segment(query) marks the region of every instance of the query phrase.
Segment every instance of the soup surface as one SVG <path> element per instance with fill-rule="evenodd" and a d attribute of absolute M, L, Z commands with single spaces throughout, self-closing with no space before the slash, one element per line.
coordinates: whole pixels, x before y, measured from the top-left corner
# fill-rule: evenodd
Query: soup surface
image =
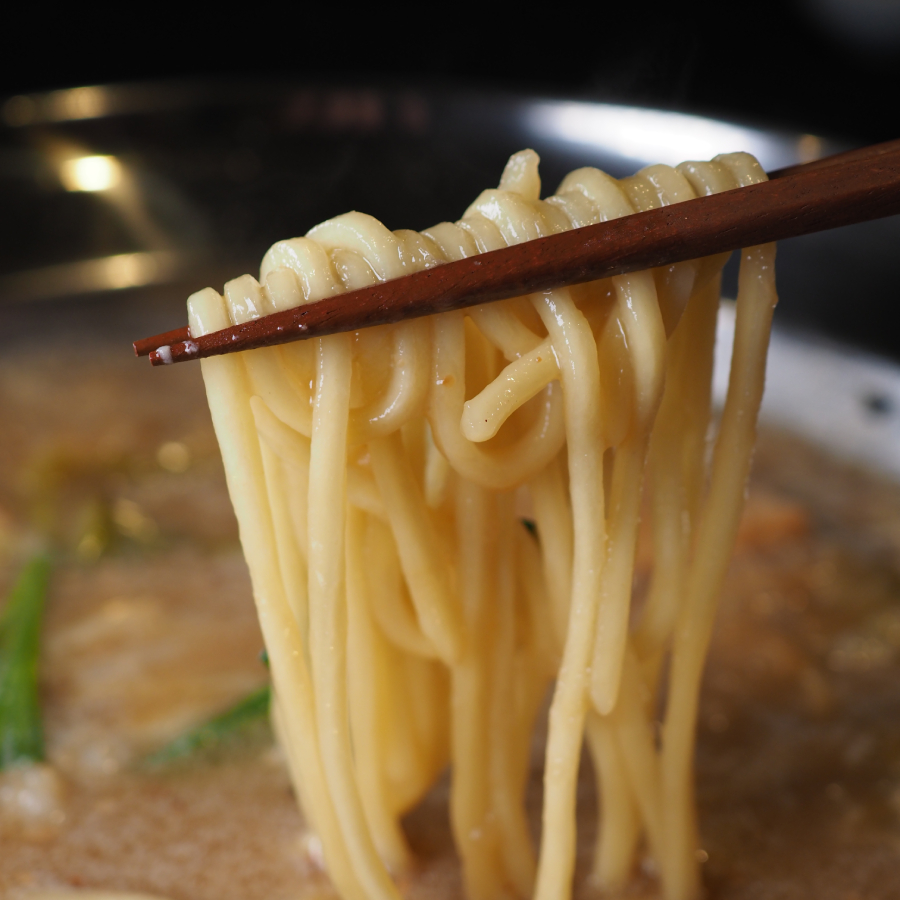
<path fill-rule="evenodd" d="M 0 777 L 0 896 L 22 897 L 39 888 L 98 888 L 148 892 L 179 900 L 274 900 L 335 895 L 320 867 L 317 841 L 304 829 L 279 752 L 264 721 L 216 751 L 156 769 L 141 764 L 147 755 L 267 682 L 259 630 L 197 365 L 153 371 L 118 347 L 80 345 L 74 349 L 4 351 L 0 366 L 0 589 L 5 593 L 35 536 L 49 537 L 59 552 L 51 583 L 42 644 L 41 671 L 47 759 L 40 815 L 29 814 L 28 791 L 14 771 Z M 784 434 L 761 432 L 751 492 L 720 610 L 702 695 L 697 766 L 705 881 L 710 899 L 884 898 L 900 896 L 900 487 L 837 463 Z M 442 782 L 405 823 L 421 864 L 402 884 L 408 898 L 461 898 Z M 584 765 L 580 788 L 580 843 L 575 896 L 586 898 L 596 810 L 590 767 Z M 528 800 L 537 838 L 541 758 L 536 753 Z M 656 897 L 653 872 L 637 872 L 629 896 Z"/>

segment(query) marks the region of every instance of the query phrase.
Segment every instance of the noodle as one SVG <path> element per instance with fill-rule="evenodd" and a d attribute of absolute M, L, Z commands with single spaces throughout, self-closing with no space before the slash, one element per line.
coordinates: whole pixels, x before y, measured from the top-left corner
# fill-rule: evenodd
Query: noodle
<path fill-rule="evenodd" d="M 585 739 L 597 774 L 602 812 L 592 878 L 601 888 L 621 888 L 642 851 L 653 857 L 666 900 L 691 900 L 700 892 L 691 766 L 700 680 L 718 595 L 735 538 L 750 464 L 775 295 L 772 245 L 743 252 L 730 387 L 710 462 L 706 451 L 715 324 L 724 256 L 689 262 L 390 326 L 203 360 L 202 368 L 272 668 L 275 723 L 304 813 L 321 838 L 328 870 L 346 900 L 398 898 L 393 878 L 413 863 L 399 818 L 422 798 L 448 763 L 452 766 L 451 821 L 469 900 L 495 900 L 508 894 L 563 900 L 571 895 L 575 859 L 577 770 Z M 498 189 L 483 192 L 458 223 L 392 233 L 370 216 L 348 213 L 273 247 L 264 257 L 260 283 L 249 276 L 194 294 L 187 304 L 193 336 L 490 249 L 760 181 L 766 177 L 752 156 L 737 153 L 676 167 L 652 166 L 620 182 L 592 168 L 572 172 L 555 195 L 541 202 L 537 154 L 525 150 L 511 157 Z M 545 760 L 542 839 L 535 853 L 524 808 L 531 735 L 545 692 L 554 683 Z M 632 610 L 636 545 L 642 507 L 650 513 L 654 566 L 646 598 Z M 522 527 L 515 509 L 524 499 L 533 511 L 537 540 Z M 660 744 L 654 722 L 660 703 L 666 711 Z"/>

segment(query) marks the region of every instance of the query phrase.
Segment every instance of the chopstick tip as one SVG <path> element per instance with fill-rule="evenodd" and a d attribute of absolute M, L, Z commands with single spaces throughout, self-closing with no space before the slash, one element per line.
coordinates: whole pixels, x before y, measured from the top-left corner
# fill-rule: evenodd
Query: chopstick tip
<path fill-rule="evenodd" d="M 194 340 L 189 339 L 171 344 L 164 344 L 151 351 L 147 354 L 152 366 L 164 366 L 190 359 L 200 354 L 200 345 Z"/>
<path fill-rule="evenodd" d="M 149 360 L 152 366 L 170 365 L 174 362 L 172 348 L 166 344 L 148 353 Z"/>

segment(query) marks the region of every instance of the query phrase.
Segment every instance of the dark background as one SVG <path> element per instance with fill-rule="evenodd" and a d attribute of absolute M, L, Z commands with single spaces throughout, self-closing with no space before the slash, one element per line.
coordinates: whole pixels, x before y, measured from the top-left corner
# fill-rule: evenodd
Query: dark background
<path fill-rule="evenodd" d="M 900 0 L 764 0 L 756 3 L 638 3 L 546 4 L 530 12 L 512 5 L 454 4 L 350 7 L 340 4 L 248 5 L 204 8 L 133 4 L 104 13 L 100 7 L 72 8 L 61 17 L 39 3 L 15 9 L 18 25 L 7 23 L 0 62 L 0 96 L 79 85 L 164 78 L 285 76 L 315 81 L 365 81 L 463 86 L 616 100 L 693 111 L 857 141 L 884 141 L 900 135 Z"/>
<path fill-rule="evenodd" d="M 478 92 L 593 99 L 698 113 L 752 125 L 820 135 L 847 146 L 900 138 L 900 0 L 762 0 L 758 2 L 545 4 L 538 7 L 476 3 L 398 5 L 246 4 L 239 7 L 132 5 L 53 8 L 20 0 L 0 28 L 0 110 L 12 95 L 96 84 L 153 82 L 200 83 L 232 99 L 242 91 L 271 99 L 280 89 L 324 96 L 338 86 L 386 88 L 380 95 L 399 97 L 412 87 L 434 97 L 444 88 Z M 476 121 L 466 123 L 467 146 L 444 145 L 443 138 L 399 141 L 377 135 L 277 134 L 259 125 L 236 99 L 227 109 L 210 105 L 187 119 L 176 111 L 123 122 L 69 122 L 54 129 L 102 152 L 117 154 L 169 179 L 207 216 L 204 254 L 218 253 L 208 276 L 191 270 L 189 283 L 219 283 L 253 267 L 271 242 L 348 208 L 366 209 L 393 227 L 422 227 L 461 210 L 459 197 L 472 197 L 500 171 L 510 147 L 499 152 Z M 785 242 L 779 251 L 780 321 L 900 359 L 896 265 L 900 216 Z M 140 249 L 108 238 L 120 224 L 102 198 L 52 190 L 24 163 L 42 129 L 0 129 L 0 162 L 6 165 L 0 190 L 0 276 L 14 272 Z M 61 301 L 35 303 L 23 320 L 28 328 L 38 313 L 47 319 L 70 307 L 75 325 L 83 310 Z M 560 172 L 545 158 L 548 186 L 580 161 L 567 158 Z M 186 217 L 177 208 L 173 233 L 183 250 Z M 186 285 L 160 285 L 159 294 L 180 299 L 189 289 Z M 429 166 L 439 151 L 454 157 Z M 7 302 L 2 333 L 14 311 Z M 166 199 L 155 186 L 147 197 Z"/>

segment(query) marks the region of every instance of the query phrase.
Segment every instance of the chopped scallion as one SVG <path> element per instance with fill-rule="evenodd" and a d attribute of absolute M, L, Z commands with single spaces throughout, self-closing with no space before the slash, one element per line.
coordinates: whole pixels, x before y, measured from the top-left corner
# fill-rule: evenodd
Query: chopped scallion
<path fill-rule="evenodd" d="M 45 556 L 37 556 L 28 563 L 13 588 L 0 616 L 0 770 L 18 763 L 43 760 L 44 756 L 43 734 L 39 704 L 37 671 L 42 617 L 50 568 L 49 559 Z"/>
<path fill-rule="evenodd" d="M 271 697 L 271 688 L 267 685 L 241 700 L 228 710 L 176 739 L 145 759 L 145 765 L 152 768 L 158 768 L 187 758 L 196 753 L 213 750 L 239 735 L 244 729 L 264 719 L 268 714 Z"/>

